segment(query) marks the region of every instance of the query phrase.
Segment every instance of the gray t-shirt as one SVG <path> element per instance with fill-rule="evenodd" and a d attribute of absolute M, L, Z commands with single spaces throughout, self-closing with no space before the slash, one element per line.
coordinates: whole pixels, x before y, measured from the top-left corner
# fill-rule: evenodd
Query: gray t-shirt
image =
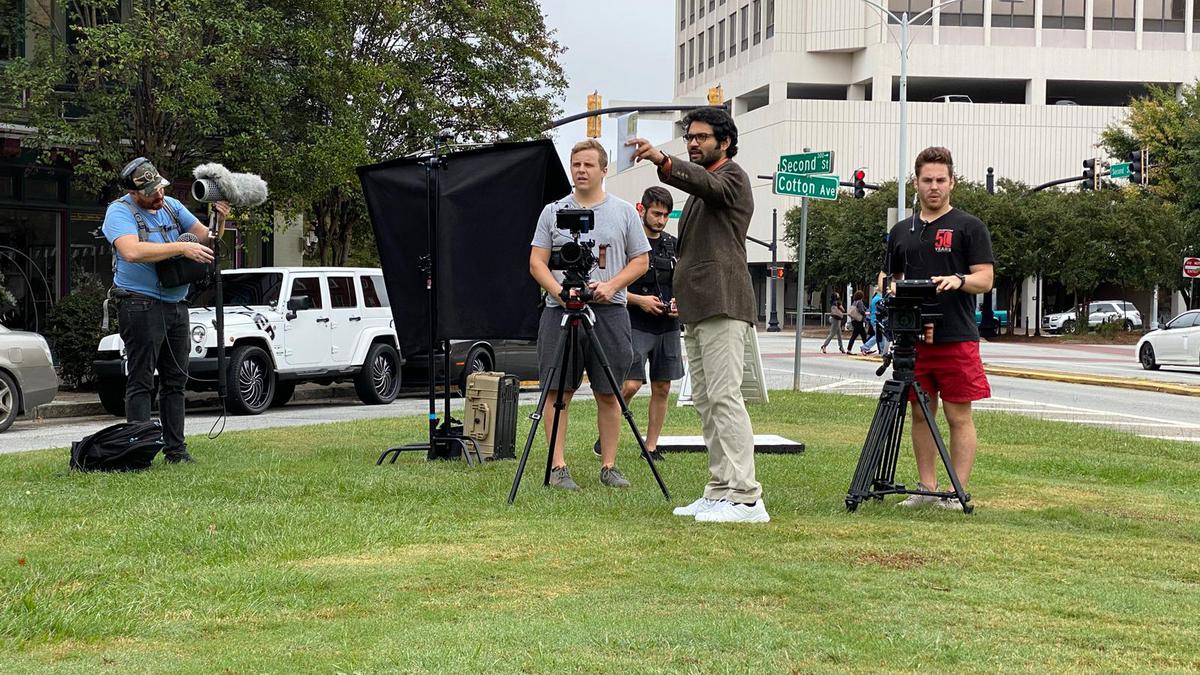
<path fill-rule="evenodd" d="M 642 227 L 640 216 L 631 204 L 611 195 L 607 195 L 602 202 L 589 208 L 594 211 L 594 230 L 581 236 L 581 241 L 594 240 L 596 244 L 592 252 L 599 258 L 601 246 L 608 245 L 605 268 L 594 267 L 591 272 L 590 279 L 596 282 L 610 281 L 621 271 L 631 259 L 646 253 L 651 249 Z M 538 248 L 553 249 L 572 241 L 569 231 L 557 229 L 555 212 L 564 208 L 577 209 L 582 208 L 573 193 L 562 200 L 546 205 L 540 215 L 531 245 Z M 623 289 L 614 295 L 612 304 L 626 305 L 626 291 Z M 547 295 L 547 306 L 561 306 L 560 299 Z M 564 277 L 562 272 L 553 271 L 555 277 L 561 284 Z"/>

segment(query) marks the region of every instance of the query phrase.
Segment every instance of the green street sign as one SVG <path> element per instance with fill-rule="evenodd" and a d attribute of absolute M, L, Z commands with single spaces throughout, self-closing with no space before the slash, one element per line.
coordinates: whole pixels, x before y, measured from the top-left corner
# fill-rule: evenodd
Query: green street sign
<path fill-rule="evenodd" d="M 1110 165 L 1110 176 L 1113 178 L 1129 178 L 1131 175 L 1131 164 L 1127 162 L 1125 163 L 1116 163 Z"/>
<path fill-rule="evenodd" d="M 774 194 L 804 197 L 827 200 L 837 200 L 839 181 L 838 176 L 811 175 L 805 175 L 783 172 L 775 173 Z"/>
<path fill-rule="evenodd" d="M 833 151 L 821 151 L 781 156 L 779 160 L 778 171 L 800 175 L 833 174 Z"/>

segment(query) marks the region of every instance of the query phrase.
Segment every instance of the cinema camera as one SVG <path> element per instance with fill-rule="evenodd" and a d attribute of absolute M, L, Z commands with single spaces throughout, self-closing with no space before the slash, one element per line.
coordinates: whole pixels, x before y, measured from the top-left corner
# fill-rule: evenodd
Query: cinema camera
<path fill-rule="evenodd" d="M 900 280 L 895 282 L 895 292 L 879 305 L 878 312 L 879 320 L 891 337 L 894 347 L 890 354 L 884 356 L 884 365 L 876 372 L 881 376 L 891 364 L 895 366 L 897 379 L 906 379 L 915 367 L 915 345 L 922 341 L 931 341 L 935 324 L 941 317 L 936 300 L 937 284 L 930 280 Z"/>
<path fill-rule="evenodd" d="M 549 263 L 549 269 L 565 273 L 560 295 L 563 300 L 569 302 L 575 301 L 588 302 L 592 297 L 590 273 L 593 267 L 605 268 L 605 247 L 601 247 L 599 256 L 594 252 L 595 240 L 582 240 L 581 236 L 594 229 L 594 211 L 590 209 L 562 209 L 556 212 L 556 228 L 571 232 L 572 241 L 552 250 Z"/>

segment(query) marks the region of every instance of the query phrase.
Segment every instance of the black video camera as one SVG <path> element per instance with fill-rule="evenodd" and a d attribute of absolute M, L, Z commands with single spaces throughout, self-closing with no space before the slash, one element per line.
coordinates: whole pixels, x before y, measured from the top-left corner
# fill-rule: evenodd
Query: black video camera
<path fill-rule="evenodd" d="M 935 323 L 941 316 L 936 300 L 937 284 L 930 280 L 900 280 L 895 283 L 895 293 L 887 298 L 881 306 L 886 313 L 886 323 L 894 341 L 898 341 L 904 338 L 912 338 L 914 342 L 923 335 L 927 325 Z"/>
<path fill-rule="evenodd" d="M 590 209 L 562 209 L 556 212 L 556 228 L 571 232 L 572 241 L 552 250 L 549 262 L 549 269 L 564 272 L 562 296 L 566 302 L 577 301 L 586 302 L 591 299 L 590 274 L 593 267 L 604 268 L 603 255 L 598 261 L 594 250 L 595 240 L 581 240 L 581 236 L 594 229 L 594 211 Z"/>

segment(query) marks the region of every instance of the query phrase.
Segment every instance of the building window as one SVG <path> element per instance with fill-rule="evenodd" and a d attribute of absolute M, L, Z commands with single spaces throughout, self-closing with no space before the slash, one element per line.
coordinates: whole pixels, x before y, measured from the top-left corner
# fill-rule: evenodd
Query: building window
<path fill-rule="evenodd" d="M 688 77 L 690 78 L 695 75 L 695 39 L 693 38 L 688 40 Z"/>
<path fill-rule="evenodd" d="M 1043 29 L 1056 29 L 1079 30 L 1085 29 L 1085 0 L 1043 0 Z"/>
<path fill-rule="evenodd" d="M 1094 8 L 1093 29 L 1108 31 L 1135 31 L 1135 8 L 1136 0 L 1095 0 Z"/>
<path fill-rule="evenodd" d="M 689 24 L 694 24 L 696 19 L 696 0 L 689 0 Z"/>
<path fill-rule="evenodd" d="M 680 0 L 679 6 L 680 26 L 680 30 L 685 29 L 687 24 L 686 4 L 688 0 Z"/>
<path fill-rule="evenodd" d="M 706 11 L 706 5 L 705 0 L 700 0 L 699 5 L 699 12 L 698 14 L 700 18 L 704 18 Z"/>
<path fill-rule="evenodd" d="M 1183 0 L 1145 0 L 1144 9 L 1143 30 L 1149 32 L 1161 32 L 1180 33 L 1184 32 L 1185 14 L 1185 8 Z"/>
<path fill-rule="evenodd" d="M 940 11 L 940 24 L 946 26 L 960 26 L 983 27 L 983 0 L 962 0 L 961 2 L 944 7 Z"/>
<path fill-rule="evenodd" d="M 724 62 L 726 57 L 726 47 L 724 38 L 725 34 L 725 20 L 721 20 L 718 24 L 716 33 L 718 42 L 720 43 L 718 62 Z"/>
<path fill-rule="evenodd" d="M 681 43 L 679 46 L 679 57 L 678 61 L 679 77 L 679 82 L 681 83 L 685 81 L 685 45 Z"/>
<path fill-rule="evenodd" d="M 26 13 L 24 0 L 0 0 L 0 44 L 0 61 L 10 60 L 24 56 L 24 45 Z"/>
<path fill-rule="evenodd" d="M 1009 0 L 992 0 L 992 26 L 1010 28 L 1033 28 L 1035 24 L 1034 20 L 1035 2 L 1013 2 Z"/>
<path fill-rule="evenodd" d="M 716 0 L 709 0 L 708 7 L 710 13 L 714 11 L 716 7 Z"/>
<path fill-rule="evenodd" d="M 887 4 L 889 11 L 893 14 L 898 17 L 905 12 L 909 13 L 910 18 L 928 9 L 932 6 L 932 0 L 889 0 Z M 929 14 L 922 18 L 922 23 L 928 22 Z M 890 17 L 888 19 L 890 23 L 898 23 Z"/>
<path fill-rule="evenodd" d="M 696 37 L 697 45 L 697 57 L 698 63 L 697 72 L 703 72 L 705 68 L 705 56 L 704 52 L 705 40 L 705 36 L 704 32 L 700 32 Z"/>
<path fill-rule="evenodd" d="M 1193 34 L 1200 34 L 1200 0 L 1193 0 Z"/>
<path fill-rule="evenodd" d="M 736 20 L 737 16 L 736 12 L 729 14 L 729 54 L 731 58 L 737 53 L 737 25 Z"/>
<path fill-rule="evenodd" d="M 741 34 L 741 42 L 740 46 L 742 51 L 748 50 L 749 44 L 749 4 L 740 8 Z"/>
<path fill-rule="evenodd" d="M 762 0 L 754 0 L 753 4 L 754 16 L 754 44 L 756 45 L 760 44 L 762 39 L 761 35 L 762 21 Z"/>
<path fill-rule="evenodd" d="M 769 39 L 773 37 L 774 33 L 774 7 L 775 3 L 774 0 L 767 0 L 766 10 L 767 14 L 766 29 L 766 38 Z"/>
<path fill-rule="evenodd" d="M 715 34 L 714 27 L 710 26 L 707 31 L 708 35 L 709 54 L 708 55 L 708 65 L 711 69 L 715 64 L 714 53 L 717 51 L 717 41 L 714 37 Z"/>

